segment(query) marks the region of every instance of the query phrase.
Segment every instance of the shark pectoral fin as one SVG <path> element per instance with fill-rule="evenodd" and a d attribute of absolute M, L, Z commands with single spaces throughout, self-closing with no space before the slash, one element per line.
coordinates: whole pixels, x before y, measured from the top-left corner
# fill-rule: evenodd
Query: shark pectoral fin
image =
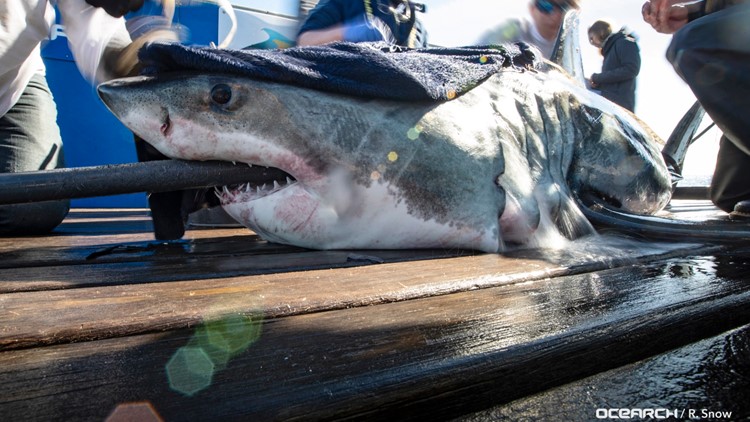
<path fill-rule="evenodd" d="M 559 232 L 566 238 L 571 240 L 595 233 L 595 230 L 582 213 L 572 195 L 566 187 L 553 183 L 538 201 L 544 203 L 542 212 L 547 214 L 552 222 Z"/>
<path fill-rule="evenodd" d="M 562 68 L 578 82 L 581 86 L 585 86 L 585 77 L 582 60 L 580 42 L 578 38 L 579 30 L 579 18 L 580 12 L 576 9 L 572 9 L 566 13 L 559 31 L 553 51 L 552 56 L 550 60 Z"/>
<path fill-rule="evenodd" d="M 560 232 L 563 236 L 571 240 L 590 235 L 595 233 L 595 230 L 575 203 L 572 198 L 568 197 L 562 201 L 553 221 Z"/>
<path fill-rule="evenodd" d="M 527 241 L 534 233 L 538 227 L 541 219 L 539 209 L 537 202 L 534 198 L 527 198 L 523 203 L 511 195 L 506 195 L 504 209 L 499 219 L 501 236 L 504 242 L 523 243 Z"/>

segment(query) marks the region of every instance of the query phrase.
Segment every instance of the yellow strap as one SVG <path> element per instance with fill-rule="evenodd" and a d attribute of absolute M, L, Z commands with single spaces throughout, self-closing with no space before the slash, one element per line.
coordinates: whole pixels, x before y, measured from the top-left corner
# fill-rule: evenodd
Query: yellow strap
<path fill-rule="evenodd" d="M 372 22 L 374 17 L 371 2 L 370 0 L 364 0 L 364 6 L 368 21 Z"/>

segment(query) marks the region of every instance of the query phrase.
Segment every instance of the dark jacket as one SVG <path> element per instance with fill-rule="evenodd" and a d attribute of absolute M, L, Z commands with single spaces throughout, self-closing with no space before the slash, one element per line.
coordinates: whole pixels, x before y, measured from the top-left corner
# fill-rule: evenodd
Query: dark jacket
<path fill-rule="evenodd" d="M 388 0 L 321 0 L 310 12 L 307 18 L 299 30 L 299 33 L 327 28 L 339 24 L 345 24 L 363 16 L 376 17 L 382 20 L 390 29 L 398 45 L 414 47 L 426 46 L 426 40 L 422 40 L 427 34 L 422 34 L 423 30 L 422 25 L 416 17 L 416 8 L 412 2 L 405 2 L 408 8 L 407 14 L 397 18 L 390 10 L 391 3 L 401 3 Z"/>
<path fill-rule="evenodd" d="M 705 14 L 709 14 L 735 5 L 747 2 L 747 0 L 706 0 L 703 5 L 703 10 Z"/>
<path fill-rule="evenodd" d="M 636 78 L 639 73 L 641 64 L 640 51 L 635 37 L 624 29 L 622 29 L 607 38 L 602 48 L 603 61 L 601 73 L 592 74 L 591 79 L 597 86 L 602 96 L 633 112 L 635 105 Z"/>

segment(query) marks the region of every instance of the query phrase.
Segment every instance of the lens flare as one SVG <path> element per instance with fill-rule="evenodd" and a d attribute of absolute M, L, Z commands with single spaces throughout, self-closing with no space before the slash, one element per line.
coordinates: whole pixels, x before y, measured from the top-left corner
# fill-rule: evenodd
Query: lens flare
<path fill-rule="evenodd" d="M 407 131 L 407 138 L 411 140 L 417 140 L 420 135 L 422 131 L 422 129 L 420 126 L 416 126 L 411 128 Z"/>
<path fill-rule="evenodd" d="M 224 369 L 231 358 L 243 352 L 260 337 L 261 324 L 260 319 L 249 316 L 234 314 L 215 321 L 208 322 L 198 329 L 190 345 L 201 348 L 209 357 L 215 365 L 217 370 Z"/>
<path fill-rule="evenodd" d="M 162 418 L 156 411 L 149 401 L 140 402 L 124 403 L 118 405 L 106 419 L 105 422 L 126 422 L 130 421 L 151 422 L 163 422 Z"/>
<path fill-rule="evenodd" d="M 202 348 L 185 346 L 181 348 L 175 353 L 166 366 L 167 375 L 170 387 L 176 391 L 186 395 L 191 396 L 204 389 L 210 385 L 213 377 L 215 365 Z"/>
<path fill-rule="evenodd" d="M 214 374 L 226 368 L 231 359 L 244 352 L 259 339 L 262 325 L 262 313 L 258 312 L 251 315 L 233 314 L 208 322 L 197 328 L 195 333 L 186 346 L 182 347 L 175 353 L 166 366 L 166 371 L 170 388 L 185 395 L 191 396 L 211 385 Z"/>

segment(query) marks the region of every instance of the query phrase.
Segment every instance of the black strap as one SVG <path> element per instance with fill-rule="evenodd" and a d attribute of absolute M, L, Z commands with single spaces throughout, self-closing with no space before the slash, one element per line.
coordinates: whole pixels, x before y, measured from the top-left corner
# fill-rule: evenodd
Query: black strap
<path fill-rule="evenodd" d="M 391 32 L 396 40 L 396 44 L 403 46 L 408 46 L 409 40 L 412 32 L 415 26 L 416 16 L 416 9 L 413 3 L 405 0 L 390 1 L 383 3 L 379 1 L 364 0 L 364 7 L 368 20 L 372 21 L 375 15 L 374 6 L 384 19 L 383 20 L 391 30 Z M 397 16 L 394 10 L 402 3 L 407 9 L 403 16 Z M 386 5 L 391 9 L 389 10 L 383 10 Z"/>

